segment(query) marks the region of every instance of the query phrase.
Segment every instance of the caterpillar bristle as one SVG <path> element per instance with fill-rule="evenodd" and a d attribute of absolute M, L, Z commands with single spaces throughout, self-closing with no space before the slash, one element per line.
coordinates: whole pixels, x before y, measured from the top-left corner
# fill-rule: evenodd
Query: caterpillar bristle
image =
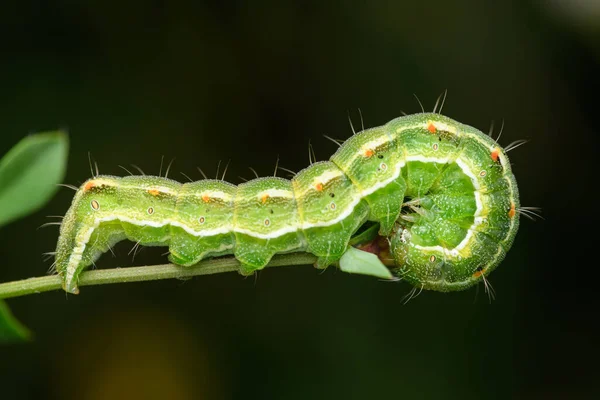
<path fill-rule="evenodd" d="M 197 167 L 198 170 L 201 174 L 204 179 L 208 179 L 207 175 L 204 172 L 200 167 Z"/>
<path fill-rule="evenodd" d="M 433 109 L 433 113 L 441 114 L 446 98 L 447 94 L 447 89 L 439 95 L 437 99 Z M 439 110 L 437 108 L 441 98 L 441 101 L 442 99 Z M 443 100 L 442 98 L 443 95 Z"/>
<path fill-rule="evenodd" d="M 119 167 L 125 171 L 131 176 L 135 175 L 125 167 L 121 165 L 118 165 L 118 167 Z"/>
<path fill-rule="evenodd" d="M 543 216 L 540 214 L 542 210 L 540 207 L 520 207 L 515 210 L 519 213 L 519 214 L 524 216 L 533 221 L 535 221 L 537 217 L 538 218 L 544 220 Z"/>
<path fill-rule="evenodd" d="M 517 140 L 512 142 L 504 148 L 505 153 L 507 153 L 523 145 L 528 142 L 528 140 L 520 139 L 522 140 Z"/>
<path fill-rule="evenodd" d="M 220 168 L 221 162 L 223 160 L 219 160 L 217 166 L 215 177 L 216 180 L 218 180 Z"/>
<path fill-rule="evenodd" d="M 358 108 L 359 115 L 361 120 L 361 127 L 364 132 L 365 129 L 364 122 L 362 112 L 360 108 Z"/>
<path fill-rule="evenodd" d="M 410 301 L 417 298 L 421 293 L 423 289 L 424 285 L 421 285 L 421 287 L 413 286 L 413 288 L 400 300 L 404 303 L 402 304 L 405 305 Z M 418 289 L 418 294 L 417 292 Z"/>
<path fill-rule="evenodd" d="M 113 246 L 108 246 L 108 251 L 110 251 L 113 257 L 116 257 L 116 255 L 112 247 Z"/>
<path fill-rule="evenodd" d="M 343 143 L 344 142 L 330 137 L 326 135 L 324 135 L 322 136 L 329 140 L 335 144 L 340 148 Z"/>
<path fill-rule="evenodd" d="M 231 159 L 230 158 L 225 166 L 223 173 L 220 179 L 221 181 L 225 181 L 225 177 L 229 166 L 230 164 Z"/>
<path fill-rule="evenodd" d="M 402 279 L 401 277 L 393 276 L 393 277 L 385 279 L 379 279 L 380 282 L 388 282 L 397 283 L 402 281 Z"/>
<path fill-rule="evenodd" d="M 353 133 L 353 135 L 356 135 L 356 132 L 353 125 L 349 111 L 347 111 L 347 116 L 351 129 Z"/>
<path fill-rule="evenodd" d="M 309 164 L 312 165 L 315 163 L 316 163 L 316 157 L 314 151 L 314 149 L 309 139 L 308 145 L 309 159 Z"/>
<path fill-rule="evenodd" d="M 492 300 L 496 300 L 496 294 L 495 290 L 484 274 L 481 274 L 483 285 L 484 283 L 484 288 L 485 292 L 488 296 L 489 303 L 491 304 Z"/>
<path fill-rule="evenodd" d="M 100 175 L 99 172 L 99 170 L 97 162 L 96 163 L 95 159 L 93 163 L 95 167 L 95 171 L 94 172 L 94 168 L 92 166 L 92 161 L 93 157 L 91 156 L 91 152 L 88 151 L 88 160 L 90 168 L 91 175 L 94 179 L 95 178 Z"/>
<path fill-rule="evenodd" d="M 162 168 L 164 160 L 164 155 L 162 155 L 161 158 L 160 166 L 159 168 L 159 172 L 158 176 L 161 177 L 162 177 Z"/>
<path fill-rule="evenodd" d="M 418 97 L 414 92 L 413 95 L 417 101 L 421 109 L 421 112 L 424 113 L 425 113 L 425 109 L 424 109 L 423 105 Z"/>
<path fill-rule="evenodd" d="M 131 164 L 132 167 L 136 169 L 136 170 L 140 172 L 140 174 L 144 176 L 146 175 L 142 169 L 138 166 L 134 164 Z"/>
<path fill-rule="evenodd" d="M 506 120 L 502 119 L 500 130 L 497 138 L 495 139 L 496 143 L 499 143 L 499 141 L 503 132 L 503 130 L 505 125 L 505 121 Z"/>
<path fill-rule="evenodd" d="M 277 172 L 279 163 L 279 155 L 277 155 L 277 157 L 274 170 L 273 177 L 276 177 L 277 176 Z"/>
<path fill-rule="evenodd" d="M 502 120 L 500 130 L 497 138 L 495 139 L 493 139 L 494 128 L 495 126 L 495 121 L 493 120 L 491 121 L 490 128 L 488 134 L 488 136 L 494 140 L 497 143 L 499 143 L 504 127 L 505 122 L 503 118 Z"/>
<path fill-rule="evenodd" d="M 248 167 L 254 174 L 257 179 L 260 177 L 256 170 L 251 167 Z"/>
<path fill-rule="evenodd" d="M 140 250 L 140 245 L 141 241 L 137 241 L 130 250 L 127 255 L 131 255 L 133 251 L 132 260 L 132 262 L 134 262 L 136 254 L 137 254 L 138 250 Z"/>
<path fill-rule="evenodd" d="M 186 174 L 182 172 L 179 173 L 181 174 L 191 182 L 193 182 L 193 180 Z"/>
<path fill-rule="evenodd" d="M 169 163 L 166 170 L 165 175 L 165 176 L 163 177 L 168 178 L 168 176 L 170 169 L 172 165 L 175 160 L 175 158 L 173 158 Z"/>
<path fill-rule="evenodd" d="M 56 267 L 57 263 L 55 260 L 50 266 L 47 271 L 48 276 L 49 275 L 53 275 L 57 273 Z M 46 259 L 45 261 L 47 261 Z"/>
<path fill-rule="evenodd" d="M 48 222 L 41 225 L 37 228 L 38 230 L 46 227 L 53 226 L 59 226 L 63 223 L 61 222 Z"/>
<path fill-rule="evenodd" d="M 293 176 L 295 176 L 297 173 L 289 169 L 279 166 L 278 165 L 278 169 L 282 170 L 283 171 L 287 172 Z"/>
<path fill-rule="evenodd" d="M 79 188 L 73 185 L 68 184 L 58 183 L 57 186 L 65 187 L 70 189 L 74 191 L 77 191 Z"/>
<path fill-rule="evenodd" d="M 495 124 L 495 122 L 496 121 L 492 120 L 487 134 L 491 139 L 493 136 L 493 132 Z"/>

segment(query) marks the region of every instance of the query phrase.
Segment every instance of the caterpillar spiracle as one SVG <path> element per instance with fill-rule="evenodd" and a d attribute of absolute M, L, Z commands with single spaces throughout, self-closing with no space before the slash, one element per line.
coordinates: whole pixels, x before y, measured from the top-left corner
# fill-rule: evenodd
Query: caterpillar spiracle
<path fill-rule="evenodd" d="M 511 246 L 519 225 L 519 202 L 518 189 L 506 152 L 489 136 L 474 128 L 436 113 L 419 113 L 394 119 L 382 126 L 366 129 L 352 136 L 342 144 L 329 161 L 315 162 L 299 172 L 290 180 L 277 177 L 257 178 L 236 186 L 221 180 L 207 179 L 183 184 L 164 177 L 148 176 L 94 176 L 79 187 L 61 225 L 56 254 L 55 266 L 66 292 L 78 293 L 78 278 L 81 272 L 117 242 L 127 239 L 146 246 L 169 246 L 169 261 L 183 267 L 193 265 L 206 258 L 232 254 L 241 264 L 240 273 L 249 275 L 265 267 L 275 254 L 305 251 L 317 256 L 316 267 L 321 268 L 338 263 L 349 247 L 349 240 L 367 220 L 379 224 L 379 235 L 387 238 L 393 262 L 389 269 L 392 275 L 423 289 L 442 291 L 462 290 L 480 282 L 502 261 Z"/>

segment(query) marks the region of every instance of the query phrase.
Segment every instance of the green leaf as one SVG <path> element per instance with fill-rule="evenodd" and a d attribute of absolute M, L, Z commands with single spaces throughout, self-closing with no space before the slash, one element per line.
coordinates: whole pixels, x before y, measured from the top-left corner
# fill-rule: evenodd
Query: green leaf
<path fill-rule="evenodd" d="M 393 279 L 393 276 L 389 270 L 375 254 L 360 250 L 353 247 L 349 247 L 340 260 L 340 269 L 345 272 L 352 273 L 375 276 L 376 277 L 388 279 Z"/>
<path fill-rule="evenodd" d="M 68 153 L 68 137 L 66 133 L 61 131 L 40 133 L 27 136 L 14 146 L 0 161 L 0 227 L 16 219 L 27 215 L 42 207 L 55 193 L 58 189 L 57 184 L 63 180 L 66 168 Z M 13 316 L 7 304 L 0 300 L 0 342 L 4 343 L 27 340 L 31 338 L 31 332 Z"/>
<path fill-rule="evenodd" d="M 63 180 L 66 168 L 68 152 L 68 135 L 62 131 L 55 131 L 30 135 L 21 140 L 0 160 L 0 227 L 20 217 L 30 214 L 43 206 L 54 194 L 58 189 L 57 184 Z"/>
<path fill-rule="evenodd" d="M 0 343 L 19 342 L 31 339 L 31 332 L 16 319 L 12 314 L 8 306 L 4 301 L 0 300 Z"/>

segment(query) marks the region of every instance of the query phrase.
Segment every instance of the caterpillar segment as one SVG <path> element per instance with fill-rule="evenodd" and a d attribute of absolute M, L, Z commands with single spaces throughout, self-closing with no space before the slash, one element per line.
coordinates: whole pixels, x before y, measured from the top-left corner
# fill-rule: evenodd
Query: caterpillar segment
<path fill-rule="evenodd" d="M 379 235 L 388 238 L 395 265 L 389 268 L 393 274 L 420 288 L 441 291 L 462 290 L 483 280 L 502 260 L 511 246 L 518 228 L 518 189 L 506 154 L 494 140 L 476 129 L 435 113 L 424 113 L 397 118 L 382 126 L 365 130 L 350 137 L 328 161 L 314 163 L 298 173 L 290 180 L 275 177 L 255 179 L 236 186 L 226 182 L 208 179 L 182 184 L 166 178 L 149 176 L 98 176 L 85 182 L 78 190 L 61 226 L 56 255 L 56 266 L 67 292 L 78 293 L 77 281 L 80 273 L 117 242 L 126 239 L 147 246 L 169 246 L 169 261 L 182 266 L 190 266 L 205 258 L 233 254 L 241 263 L 240 273 L 249 275 L 265 267 L 276 253 L 307 251 L 317 256 L 316 268 L 324 268 L 338 262 L 347 250 L 350 238 L 367 221 L 379 222 Z"/>

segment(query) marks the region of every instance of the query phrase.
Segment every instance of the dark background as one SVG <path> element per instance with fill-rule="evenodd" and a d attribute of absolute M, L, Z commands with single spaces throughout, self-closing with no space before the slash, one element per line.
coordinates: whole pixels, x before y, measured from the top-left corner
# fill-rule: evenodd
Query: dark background
<path fill-rule="evenodd" d="M 234 183 L 253 176 L 248 167 L 270 176 L 278 156 L 281 166 L 298 171 L 307 165 L 309 139 L 319 159 L 327 159 L 336 147 L 321 135 L 345 138 L 351 134 L 347 114 L 360 127 L 359 107 L 366 127 L 381 125 L 402 113 L 420 112 L 414 93 L 430 111 L 440 93 L 449 90 L 443 113 L 487 132 L 492 120 L 505 122 L 501 145 L 525 138 L 530 143 L 510 153 L 524 206 L 542 206 L 545 220 L 524 220 L 509 256 L 490 277 L 498 296 L 490 305 L 482 288 L 451 294 L 425 292 L 404 306 L 401 301 L 411 287 L 328 270 L 324 274 L 308 266 L 271 269 L 247 280 L 234 273 L 201 278 L 83 288 L 79 297 L 55 292 L 13 299 L 8 302 L 16 316 L 37 333 L 32 344 L 0 347 L 0 399 L 198 399 L 352 399 L 357 398 L 448 399 L 586 399 L 598 394 L 596 277 L 597 182 L 600 39 L 600 7 L 596 1 L 481 1 L 299 2 L 67 1 L 2 2 L 0 10 L 0 153 L 4 153 L 26 133 L 68 127 L 72 144 L 66 182 L 77 185 L 89 177 L 88 152 L 97 160 L 101 173 L 123 175 L 119 165 L 137 164 L 148 173 L 158 174 L 162 156 L 176 159 L 169 175 L 184 182 L 183 172 L 199 180 L 198 166 L 213 175 L 219 160 L 231 160 L 227 177 Z M 63 188 L 45 209 L 2 229 L 0 282 L 44 275 L 51 263 L 42 261 L 41 253 L 54 250 L 58 232 L 53 228 L 37 230 L 49 215 L 64 214 L 74 193 Z M 133 260 L 127 255 L 132 243 L 123 243 L 98 261 L 99 268 L 163 263 L 165 248 L 145 249 Z"/>

